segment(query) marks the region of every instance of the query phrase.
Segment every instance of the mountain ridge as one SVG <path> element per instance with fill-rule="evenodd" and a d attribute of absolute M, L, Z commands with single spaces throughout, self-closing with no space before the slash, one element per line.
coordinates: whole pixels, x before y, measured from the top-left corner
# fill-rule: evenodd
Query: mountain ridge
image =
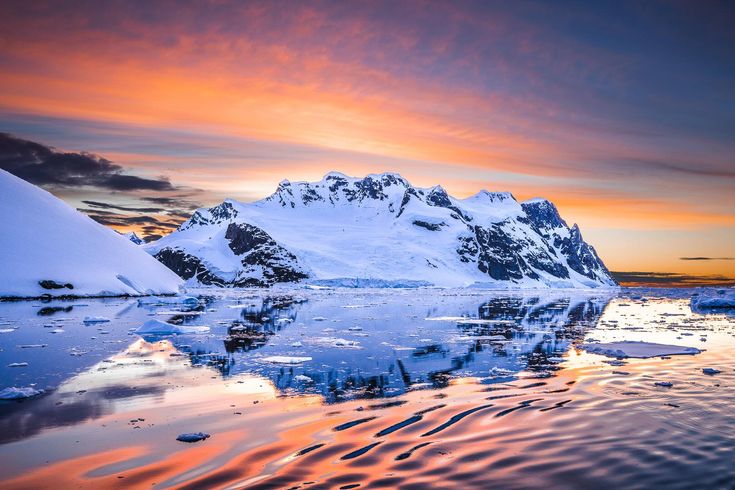
<path fill-rule="evenodd" d="M 615 282 L 592 246 L 584 241 L 578 226 L 569 227 L 549 200 L 537 198 L 519 203 L 511 193 L 482 191 L 463 199 L 452 198 L 440 185 L 427 188 L 415 187 L 397 173 L 370 174 L 361 178 L 332 171 L 316 182 L 282 180 L 272 195 L 249 204 L 227 199 L 216 206 L 198 209 L 171 234 L 143 247 L 186 280 L 206 284 L 242 286 L 267 286 L 281 282 L 304 281 L 317 284 L 348 283 L 352 280 L 385 285 L 426 285 L 459 287 L 474 286 L 512 288 L 549 287 L 588 287 L 615 286 Z"/>

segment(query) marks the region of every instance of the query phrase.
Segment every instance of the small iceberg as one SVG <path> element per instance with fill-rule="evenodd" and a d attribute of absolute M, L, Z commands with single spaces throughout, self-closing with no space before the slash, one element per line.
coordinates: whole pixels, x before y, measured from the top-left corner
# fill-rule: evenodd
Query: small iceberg
<path fill-rule="evenodd" d="M 731 309 L 735 310 L 735 289 L 718 289 L 720 290 L 715 290 L 703 292 L 691 298 L 691 309 L 694 311 L 718 310 Z"/>
<path fill-rule="evenodd" d="M 110 322 L 110 319 L 105 317 L 99 316 L 88 316 L 83 319 L 83 323 L 87 324 L 91 324 L 100 323 Z"/>
<path fill-rule="evenodd" d="M 0 391 L 0 400 L 16 400 L 28 398 L 40 395 L 44 393 L 44 390 L 40 390 L 30 386 L 28 387 L 9 387 L 4 389 Z"/>
<path fill-rule="evenodd" d="M 150 296 L 146 297 L 138 298 L 138 306 L 149 305 L 181 305 L 196 306 L 199 304 L 199 300 L 195 297 L 191 296 Z"/>
<path fill-rule="evenodd" d="M 674 355 L 693 355 L 698 354 L 702 351 L 696 348 L 683 346 L 634 341 L 624 341 L 620 342 L 583 344 L 579 347 L 588 352 L 605 356 L 619 358 L 647 358 Z"/>
<path fill-rule="evenodd" d="M 155 319 L 151 319 L 135 330 L 135 333 L 146 335 L 170 335 L 193 334 L 205 333 L 209 332 L 209 327 L 205 326 L 188 326 L 176 325 Z"/>
<path fill-rule="evenodd" d="M 184 433 L 177 436 L 176 440 L 181 442 L 192 443 L 202 441 L 207 439 L 211 436 L 209 434 L 201 432 L 196 433 Z"/>
<path fill-rule="evenodd" d="M 259 359 L 263 362 L 275 364 L 281 364 L 292 365 L 301 364 L 301 363 L 310 361 L 313 359 L 310 357 L 282 356 L 270 356 Z"/>

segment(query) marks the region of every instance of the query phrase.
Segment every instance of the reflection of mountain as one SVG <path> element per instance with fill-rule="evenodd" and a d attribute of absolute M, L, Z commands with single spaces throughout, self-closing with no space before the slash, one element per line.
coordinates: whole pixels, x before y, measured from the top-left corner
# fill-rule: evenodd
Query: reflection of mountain
<path fill-rule="evenodd" d="M 190 355 L 192 363 L 213 366 L 226 376 L 242 372 L 253 372 L 269 377 L 280 390 L 321 393 L 331 402 L 352 398 L 393 396 L 417 387 L 444 387 L 454 376 L 478 376 L 490 382 L 510 379 L 522 370 L 534 371 L 537 376 L 549 376 L 558 368 L 559 358 L 568 348 L 572 341 L 581 337 L 586 327 L 593 325 L 602 313 L 609 298 L 585 297 L 495 296 L 485 301 L 465 296 L 443 296 L 441 310 L 437 310 L 435 293 L 421 293 L 403 298 L 382 292 L 372 303 L 361 305 L 344 304 L 352 297 L 313 296 L 309 301 L 287 297 L 258 298 L 240 305 L 212 304 L 216 316 L 236 305 L 240 310 L 236 317 L 218 321 L 226 333 L 214 339 L 200 340 L 195 346 L 184 344 L 191 339 L 175 339 L 180 349 Z M 264 363 L 260 360 L 271 355 L 309 357 L 312 361 L 293 366 L 282 366 Z M 426 321 L 425 316 L 440 316 L 444 313 L 454 320 Z M 213 319 L 196 319 L 212 323 Z"/>
<path fill-rule="evenodd" d="M 504 381 L 522 370 L 531 371 L 542 377 L 549 376 L 559 368 L 560 357 L 567 350 L 573 341 L 582 339 L 586 328 L 593 325 L 600 318 L 607 301 L 599 302 L 592 298 L 542 300 L 538 298 L 495 298 L 480 306 L 477 318 L 469 321 L 456 320 L 456 328 L 460 333 L 464 352 L 458 352 L 449 345 L 438 343 L 420 346 L 395 359 L 390 359 L 381 375 L 363 376 L 356 372 L 340 377 L 340 369 L 331 368 L 325 373 L 304 370 L 330 402 L 357 397 L 373 398 L 395 395 L 413 387 L 429 386 L 442 389 L 456 375 L 485 377 L 491 375 L 487 382 Z M 279 370 L 273 382 L 280 388 L 300 388 L 299 384 L 294 382 L 294 370 Z M 490 320 L 486 324 L 477 320 Z"/>

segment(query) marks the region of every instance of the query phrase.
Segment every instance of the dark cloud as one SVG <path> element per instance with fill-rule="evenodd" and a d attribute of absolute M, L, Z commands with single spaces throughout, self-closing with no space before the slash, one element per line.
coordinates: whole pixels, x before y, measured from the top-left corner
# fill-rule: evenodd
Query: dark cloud
<path fill-rule="evenodd" d="M 154 196 L 155 197 L 147 196 L 141 198 L 141 200 L 164 206 L 169 206 L 184 209 L 191 210 L 203 207 L 201 203 L 187 199 L 186 196 L 170 196 L 166 197 Z"/>
<path fill-rule="evenodd" d="M 94 210 L 81 210 L 88 214 L 91 218 L 100 223 L 109 226 L 126 226 L 155 225 L 157 229 L 166 229 L 171 230 L 177 228 L 179 223 L 163 221 L 151 216 L 130 216 L 103 214 L 95 213 Z"/>
<path fill-rule="evenodd" d="M 34 142 L 18 138 L 6 133 L 0 133 L 0 168 L 5 170 L 33 184 L 43 186 L 74 187 L 88 186 L 117 191 L 133 191 L 137 190 L 160 191 L 173 191 L 177 189 L 165 178 L 151 179 L 125 174 L 123 168 L 102 157 L 87 152 L 60 152 L 50 147 Z"/>
<path fill-rule="evenodd" d="M 132 207 L 117 205 L 109 203 L 87 200 L 83 200 L 82 202 L 94 208 L 107 209 L 113 209 L 123 211 L 129 211 L 151 213 L 160 213 L 166 211 L 166 208 L 156 207 Z"/>
<path fill-rule="evenodd" d="M 632 272 L 612 272 L 613 277 L 623 286 L 659 286 L 682 287 L 705 286 L 728 286 L 735 285 L 735 278 L 728 277 L 720 275 L 696 275 L 662 272 L 648 272 L 634 271 Z"/>
<path fill-rule="evenodd" d="M 735 257 L 707 257 L 701 256 L 699 257 L 680 257 L 680 260 L 689 261 L 700 261 L 721 260 L 735 260 Z"/>

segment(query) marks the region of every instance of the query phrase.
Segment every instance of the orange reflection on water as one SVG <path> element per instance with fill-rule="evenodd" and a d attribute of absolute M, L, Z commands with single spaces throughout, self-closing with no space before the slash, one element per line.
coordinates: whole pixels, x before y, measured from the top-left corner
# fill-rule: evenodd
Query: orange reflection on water
<path fill-rule="evenodd" d="M 171 344 L 136 342 L 122 355 L 112 357 L 120 361 L 120 374 L 92 369 L 67 383 L 70 389 L 95 380 L 94 389 L 80 396 L 93 398 L 94 390 L 109 390 L 127 376 L 131 385 L 165 385 L 165 392 L 116 405 L 114 412 L 73 425 L 45 431 L 32 438 L 0 446 L 6 459 L 19 451 L 43 453 L 61 441 L 80 441 L 90 446 L 73 447 L 58 461 L 37 464 L 25 474 L 12 476 L 3 484 L 8 488 L 72 487 L 109 488 L 127 486 L 193 488 L 337 488 L 347 485 L 375 488 L 394 488 L 406 484 L 436 488 L 538 487 L 594 487 L 600 480 L 625 487 L 634 474 L 637 484 L 648 486 L 664 481 L 692 462 L 692 478 L 706 486 L 718 486 L 717 475 L 728 475 L 729 458 L 724 458 L 732 423 L 730 407 L 735 400 L 735 375 L 730 369 L 713 378 L 702 376 L 701 366 L 722 367 L 731 360 L 733 322 L 725 317 L 706 318 L 687 312 L 685 302 L 615 300 L 606 309 L 593 334 L 601 341 L 613 340 L 631 329 L 642 340 L 677 343 L 676 335 L 698 331 L 709 338 L 711 348 L 699 355 L 627 361 L 623 366 L 607 363 L 611 360 L 573 349 L 567 351 L 562 369 L 551 374 L 526 371 L 516 381 L 485 384 L 475 377 L 457 378 L 440 390 L 413 390 L 397 398 L 353 401 L 324 406 L 319 396 L 278 396 L 268 379 L 244 374 L 224 381 L 211 368 L 186 368 L 180 357 L 171 357 Z M 202 430 L 213 436 L 204 442 L 188 444 L 175 441 L 176 434 Z M 674 389 L 663 389 L 653 384 L 659 378 L 674 381 Z M 639 329 L 646 318 L 655 320 L 656 328 Z M 136 430 L 127 421 L 145 419 Z M 157 362 L 137 363 L 149 356 Z M 689 415 L 698 414 L 696 425 Z M 714 444 L 724 450 L 710 451 Z"/>

